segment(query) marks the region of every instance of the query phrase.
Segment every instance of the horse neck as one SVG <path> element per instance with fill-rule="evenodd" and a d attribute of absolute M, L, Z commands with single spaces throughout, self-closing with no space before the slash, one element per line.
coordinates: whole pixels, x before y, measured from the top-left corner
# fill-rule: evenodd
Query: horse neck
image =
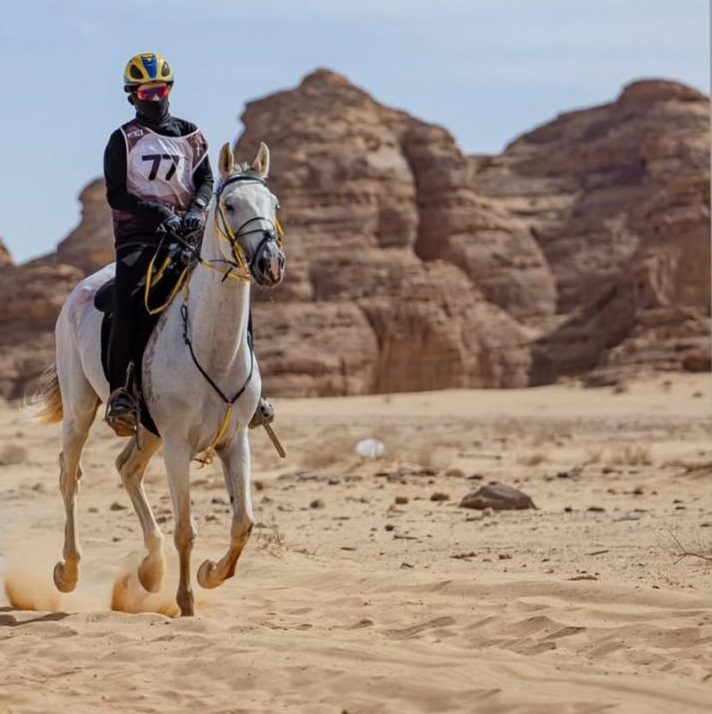
<path fill-rule="evenodd" d="M 201 265 L 196 266 L 190 281 L 188 303 L 189 331 L 195 351 L 207 371 L 211 367 L 223 374 L 231 368 L 238 369 L 245 365 L 250 298 L 250 283 L 223 278 L 225 264 L 214 263 L 218 270 L 212 270 Z M 223 258 L 216 243 L 220 240 L 215 232 L 212 213 L 206 225 L 200 256 L 205 262 Z"/>

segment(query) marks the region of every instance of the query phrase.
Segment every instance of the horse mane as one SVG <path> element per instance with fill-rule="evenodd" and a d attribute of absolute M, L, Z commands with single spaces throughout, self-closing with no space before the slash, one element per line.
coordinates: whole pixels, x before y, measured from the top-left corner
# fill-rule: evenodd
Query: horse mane
<path fill-rule="evenodd" d="M 233 170 L 230 174 L 230 176 L 243 174 L 250 175 L 259 176 L 258 172 L 253 168 L 250 162 L 242 162 L 234 164 Z"/>

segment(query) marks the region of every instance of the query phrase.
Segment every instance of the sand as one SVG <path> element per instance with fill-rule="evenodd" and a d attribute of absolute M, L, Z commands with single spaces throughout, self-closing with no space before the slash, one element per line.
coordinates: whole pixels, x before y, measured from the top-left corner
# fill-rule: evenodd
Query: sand
<path fill-rule="evenodd" d="M 122 444 L 99 422 L 85 451 L 78 517 L 84 554 L 78 591 L 60 597 L 51 584 L 51 569 L 61 551 L 63 509 L 57 486 L 58 427 L 37 426 L 22 409 L 0 407 L 0 573 L 14 604 L 0 595 L 0 713 L 49 712 L 252 712 L 365 713 L 454 712 L 629 713 L 712 712 L 712 562 L 680 552 L 712 553 L 712 380 L 708 375 L 651 377 L 631 383 L 625 391 L 564 385 L 517 391 L 460 391 L 320 400 L 277 400 L 278 429 L 289 455 L 281 462 L 263 432 L 252 435 L 257 526 L 231 581 L 213 592 L 197 591 L 196 617 L 172 619 L 176 573 L 171 538 L 166 538 L 171 567 L 163 593 L 147 598 L 136 583 L 133 568 L 141 548 L 140 529 L 112 463 Z M 193 501 L 200 532 L 193 562 L 221 555 L 229 537 L 229 505 L 217 464 L 193 472 Z M 461 496 L 493 480 L 525 490 L 538 509 L 487 513 L 459 508 Z M 172 521 L 162 462 L 156 458 L 147 477 L 147 492 L 169 535 Z M 385 442 L 386 453 L 378 460 L 362 460 L 353 450 L 358 439 L 374 436 Z M 124 589 L 123 606 L 139 614 L 110 611 L 113 584 Z"/>

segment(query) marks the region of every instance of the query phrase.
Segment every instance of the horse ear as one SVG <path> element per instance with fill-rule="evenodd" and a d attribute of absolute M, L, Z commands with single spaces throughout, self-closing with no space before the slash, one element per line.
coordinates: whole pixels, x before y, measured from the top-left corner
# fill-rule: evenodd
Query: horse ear
<path fill-rule="evenodd" d="M 270 151 L 267 145 L 263 142 L 261 142 L 257 155 L 252 164 L 252 168 L 261 178 L 266 179 L 269 173 L 270 163 Z"/>
<path fill-rule="evenodd" d="M 226 142 L 221 148 L 219 156 L 219 169 L 221 177 L 225 178 L 231 174 L 234 167 L 234 155 L 230 143 Z"/>

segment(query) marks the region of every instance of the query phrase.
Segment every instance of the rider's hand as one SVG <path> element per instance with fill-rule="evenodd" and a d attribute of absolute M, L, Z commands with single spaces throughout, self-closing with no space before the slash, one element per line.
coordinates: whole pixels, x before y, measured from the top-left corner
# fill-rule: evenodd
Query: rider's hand
<path fill-rule="evenodd" d="M 177 214 L 171 214 L 160 223 L 157 230 L 158 233 L 180 233 L 182 224 L 181 219 Z"/>
<path fill-rule="evenodd" d="M 188 211 L 183 217 L 181 224 L 181 231 L 183 234 L 187 234 L 199 231 L 203 228 L 204 222 L 203 215 L 200 213 L 192 211 Z"/>

